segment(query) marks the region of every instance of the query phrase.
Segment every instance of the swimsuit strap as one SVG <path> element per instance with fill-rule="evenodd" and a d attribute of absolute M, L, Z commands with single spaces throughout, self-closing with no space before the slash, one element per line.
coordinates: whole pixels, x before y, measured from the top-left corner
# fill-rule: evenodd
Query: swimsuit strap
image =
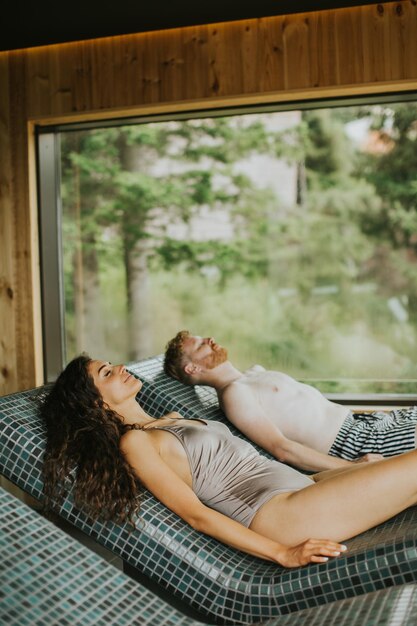
<path fill-rule="evenodd" d="M 156 426 L 150 427 L 146 427 L 154 422 L 150 422 L 150 423 L 142 425 L 137 423 L 131 424 L 127 424 L 126 427 L 129 430 L 141 430 L 143 431 L 157 429 L 164 429 L 164 426 Z M 170 419 L 177 421 L 198 421 L 203 423 L 207 426 L 207 422 L 205 420 L 198 418 L 180 418 L 165 416 L 154 421 L 158 422 L 159 420 Z"/>
<path fill-rule="evenodd" d="M 145 430 L 144 426 L 137 423 L 133 423 L 135 424 L 126 424 L 125 427 L 128 430 Z"/>

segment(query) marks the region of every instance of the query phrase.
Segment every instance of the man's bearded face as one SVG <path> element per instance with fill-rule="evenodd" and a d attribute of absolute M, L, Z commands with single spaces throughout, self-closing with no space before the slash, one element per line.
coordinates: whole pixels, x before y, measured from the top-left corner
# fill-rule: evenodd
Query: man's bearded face
<path fill-rule="evenodd" d="M 203 366 L 208 369 L 214 369 L 214 368 L 228 360 L 228 354 L 227 349 L 219 345 L 215 344 L 215 347 L 212 348 L 212 352 L 201 360 L 200 363 Z"/>
<path fill-rule="evenodd" d="M 207 369 L 212 369 L 228 360 L 228 354 L 226 349 L 220 345 L 216 343 L 212 337 L 203 338 L 198 336 L 191 336 L 184 342 L 184 354 L 189 361 L 199 365 Z"/>

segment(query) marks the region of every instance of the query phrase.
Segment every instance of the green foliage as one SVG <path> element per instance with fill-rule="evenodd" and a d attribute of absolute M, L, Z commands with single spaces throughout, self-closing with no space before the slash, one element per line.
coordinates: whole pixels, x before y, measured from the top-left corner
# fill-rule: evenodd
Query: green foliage
<path fill-rule="evenodd" d="M 373 120 L 372 128 L 374 132 L 375 146 L 358 160 L 358 166 L 375 188 L 381 200 L 381 209 L 363 217 L 363 225 L 367 232 L 388 240 L 394 245 L 413 249 L 417 252 L 417 240 L 415 236 L 417 229 L 417 105 L 412 103 L 383 108 Z"/>
<path fill-rule="evenodd" d="M 311 189 L 326 189 L 345 181 L 350 175 L 352 167 L 352 148 L 345 134 L 344 127 L 332 114 L 332 109 L 322 109 L 304 113 L 303 118 L 307 126 L 307 131 L 305 153 L 305 164 L 308 174 L 308 181 Z"/>
<path fill-rule="evenodd" d="M 143 242 L 151 278 L 153 351 L 160 352 L 169 338 L 184 326 L 199 334 L 213 334 L 229 348 L 234 361 L 242 369 L 257 361 L 304 379 L 320 377 L 323 390 L 360 391 L 358 378 L 391 379 L 373 386 L 373 390 L 393 390 L 392 378 L 416 378 L 414 358 L 417 341 L 417 273 L 414 268 L 417 251 L 417 106 L 411 104 L 380 107 L 343 108 L 305 112 L 299 124 L 281 131 L 269 132 L 260 115 L 165 122 L 77 133 L 63 137 L 64 262 L 69 341 L 75 340 L 73 262 L 78 247 L 97 254 L 108 346 L 111 359 L 127 359 L 127 320 L 126 259 Z M 257 153 L 288 163 L 297 170 L 300 193 L 295 204 L 287 207 L 272 188 L 263 188 L 233 167 L 235 163 Z M 182 226 L 183 234 L 202 208 L 221 210 L 228 215 L 234 234 L 221 240 L 172 235 L 171 226 Z M 379 151 L 365 152 L 354 144 L 346 132 L 346 123 L 367 117 Z"/>

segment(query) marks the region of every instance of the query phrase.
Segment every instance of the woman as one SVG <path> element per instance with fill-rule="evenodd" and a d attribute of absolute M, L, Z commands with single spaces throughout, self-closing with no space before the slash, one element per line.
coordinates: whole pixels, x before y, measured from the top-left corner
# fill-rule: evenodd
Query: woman
<path fill-rule="evenodd" d="M 321 563 L 339 554 L 347 548 L 339 542 L 371 528 L 417 502 L 417 451 L 373 463 L 329 471 L 309 477 L 279 462 L 266 460 L 249 444 L 231 434 L 228 428 L 219 422 L 185 419 L 175 412 L 156 420 L 143 410 L 135 398 L 143 384 L 123 367 L 81 355 L 70 362 L 58 378 L 40 410 L 47 427 L 47 445 L 44 464 L 45 495 L 48 504 L 63 495 L 68 477 L 76 466 L 74 493 L 76 503 L 93 517 L 132 522 L 139 505 L 141 485 L 193 527 L 233 547 L 258 557 L 276 562 L 286 567 L 296 567 L 312 562 Z M 310 539 L 311 535 L 329 539 Z"/>

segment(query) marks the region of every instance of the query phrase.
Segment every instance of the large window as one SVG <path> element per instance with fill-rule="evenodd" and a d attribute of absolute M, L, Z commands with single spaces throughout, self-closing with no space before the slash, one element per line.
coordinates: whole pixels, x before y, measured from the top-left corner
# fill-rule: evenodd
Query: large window
<path fill-rule="evenodd" d="M 116 362 L 127 362 L 162 352 L 167 341 L 183 327 L 203 336 L 211 335 L 228 348 L 232 360 L 241 370 L 256 362 L 313 383 L 324 392 L 415 394 L 417 378 L 417 102 L 410 98 L 395 102 L 357 103 L 276 111 L 270 110 L 174 119 L 156 119 L 102 128 L 61 128 L 53 134 L 59 158 L 59 185 L 54 196 L 63 209 L 58 223 L 61 233 L 62 303 L 64 323 L 63 360 L 68 360 L 81 351 Z"/>

